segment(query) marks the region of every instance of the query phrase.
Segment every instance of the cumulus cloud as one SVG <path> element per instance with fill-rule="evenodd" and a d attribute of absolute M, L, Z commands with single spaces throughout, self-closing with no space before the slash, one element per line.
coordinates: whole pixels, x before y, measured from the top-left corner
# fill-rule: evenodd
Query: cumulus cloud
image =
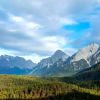
<path fill-rule="evenodd" d="M 46 56 L 50 56 L 53 52 L 59 49 L 63 50 L 70 55 L 71 55 L 78 50 L 77 49 L 81 47 L 85 44 L 87 44 L 91 42 L 95 42 L 100 43 L 100 30 L 99 26 L 100 20 L 99 21 L 100 15 L 100 10 L 96 8 L 100 7 L 100 0 L 72 0 L 60 0 L 62 1 L 54 0 L 23 0 L 12 0 L 7 1 L 5 0 L 0 0 L 0 48 L 2 49 L 3 55 L 7 50 L 7 53 L 10 52 L 15 55 L 23 56 L 26 58 L 30 58 L 32 59 L 36 57 L 37 61 Z M 75 29 L 69 30 L 62 28 L 66 25 L 67 26 L 77 26 L 81 22 L 87 22 L 91 25 L 89 29 L 82 30 L 81 29 L 80 34 L 82 33 L 83 34 L 79 36 L 76 34 L 79 34 Z M 75 43 L 77 43 L 77 46 L 75 46 Z M 85 42 L 84 40 L 85 37 Z"/>
<path fill-rule="evenodd" d="M 0 48 L 0 55 L 10 55 L 14 56 L 15 52 L 16 51 L 9 50 L 11 51 Z"/>

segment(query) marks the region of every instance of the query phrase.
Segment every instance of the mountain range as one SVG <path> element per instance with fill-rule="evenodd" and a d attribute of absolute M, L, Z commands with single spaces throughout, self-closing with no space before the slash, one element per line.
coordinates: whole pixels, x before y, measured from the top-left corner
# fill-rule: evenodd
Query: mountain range
<path fill-rule="evenodd" d="M 17 57 L 6 55 L 1 55 L 0 58 L 0 74 L 14 74 L 23 75 L 24 73 L 24 75 L 28 74 L 26 75 L 43 76 L 71 76 L 76 74 L 91 67 L 100 62 L 100 45 L 95 43 L 93 43 L 89 45 L 83 48 L 82 48 L 77 52 L 73 55 L 71 56 L 67 55 L 67 54 L 60 50 L 57 50 L 54 54 L 47 58 L 43 59 L 37 64 L 34 63 L 30 60 L 25 60 L 24 58 L 16 56 Z"/>
<path fill-rule="evenodd" d="M 25 60 L 24 58 L 16 56 L 17 57 L 6 55 L 1 55 L 0 58 L 0 74 L 19 74 L 17 75 L 21 74 L 21 75 L 23 74 L 27 74 L 34 68 L 36 64 L 34 63 L 30 60 Z"/>
<path fill-rule="evenodd" d="M 51 57 L 41 60 L 36 66 L 30 74 L 32 75 L 41 76 L 69 76 L 73 75 L 82 70 L 90 67 L 94 65 L 100 61 L 100 46 L 98 44 L 94 43 L 91 44 L 81 49 L 73 55 L 71 57 L 66 54 L 60 50 L 57 50 Z M 61 56 L 58 56 L 59 55 Z"/>

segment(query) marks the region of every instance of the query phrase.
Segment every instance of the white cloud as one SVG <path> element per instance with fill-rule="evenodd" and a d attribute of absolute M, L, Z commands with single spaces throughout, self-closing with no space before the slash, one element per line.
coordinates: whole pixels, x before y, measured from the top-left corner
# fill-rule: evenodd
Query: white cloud
<path fill-rule="evenodd" d="M 25 18 L 20 16 L 16 16 L 11 14 L 9 14 L 10 24 L 11 24 L 8 29 L 9 32 L 10 30 L 10 32 L 15 34 L 16 35 L 17 35 L 19 31 L 21 36 L 22 33 L 23 37 L 25 35 L 31 38 L 28 39 L 28 38 L 24 40 L 22 40 L 19 36 L 19 40 L 18 38 L 14 39 L 13 38 L 6 42 L 4 44 L 9 47 L 12 48 L 14 47 L 21 51 L 21 52 L 24 51 L 24 55 L 26 54 L 25 52 L 31 52 L 31 53 L 33 52 L 39 55 L 49 55 L 51 54 L 58 49 L 62 49 L 66 44 L 68 40 L 66 40 L 68 39 L 62 36 L 63 35 L 58 35 L 58 36 L 54 34 L 53 36 L 48 36 L 48 34 L 46 35 L 41 34 L 41 30 L 39 33 L 40 28 L 42 28 L 41 25 L 38 24 L 32 21 L 29 20 L 31 19 L 27 19 Z M 13 42 L 14 40 L 15 42 Z M 16 42 L 16 44 L 14 43 Z"/>
<path fill-rule="evenodd" d="M 17 56 L 15 55 L 22 57 L 23 57 L 27 60 L 31 60 L 36 63 L 37 63 L 44 58 L 47 58 L 49 56 L 45 57 L 47 56 L 40 56 L 37 54 L 26 55 L 22 56 L 18 55 L 19 54 L 15 51 L 13 51 L 9 50 L 11 51 L 4 49 L 0 48 L 0 55 L 4 55 Z"/>
<path fill-rule="evenodd" d="M 23 18 L 18 16 L 10 15 L 10 20 L 11 20 L 18 23 L 24 22 L 24 19 Z"/>
<path fill-rule="evenodd" d="M 74 20 L 70 18 L 59 18 L 60 22 L 64 25 L 64 24 L 67 25 L 71 25 L 76 24 L 78 23 Z"/>
<path fill-rule="evenodd" d="M 47 56 L 40 56 L 37 54 L 30 54 L 32 55 L 22 56 L 23 57 L 27 60 L 31 60 L 30 59 L 34 62 L 37 63 L 41 60 L 48 57 L 49 56 L 45 57 Z"/>
<path fill-rule="evenodd" d="M 10 42 L 5 42 L 5 45 L 12 48 L 14 47 L 18 48 L 18 49 L 21 53 L 25 55 L 25 54 L 34 52 L 38 54 L 39 55 L 43 56 L 44 55 L 50 55 L 51 54 L 58 49 L 60 49 L 64 47 L 69 41 L 70 43 L 70 41 L 61 36 L 56 37 L 58 36 L 50 36 L 52 37 L 46 36 L 42 36 L 38 34 L 38 37 L 34 38 L 36 39 L 31 38 L 30 40 L 30 38 L 26 40 L 18 39 L 8 41 Z"/>
<path fill-rule="evenodd" d="M 82 21 L 88 21 L 91 25 L 92 28 L 87 36 L 87 37 L 91 36 L 91 40 L 95 40 L 93 39 L 100 41 L 99 35 L 100 31 L 99 24 L 100 23 L 99 18 L 100 17 L 97 12 L 96 14 L 92 16 L 92 13 L 94 13 L 97 6 L 98 7 L 100 4 L 100 0 L 91 0 L 60 0 L 62 1 L 54 0 L 24 0 L 24 3 L 23 0 L 10 0 L 6 2 L 5 2 L 1 0 L 0 3 L 0 8 L 3 8 L 0 10 L 4 11 L 4 13 L 8 14 L 7 19 L 1 23 L 0 24 L 1 27 L 0 27 L 0 40 L 1 45 L 4 45 L 1 47 L 10 48 L 11 51 L 13 55 L 13 50 L 20 52 L 19 56 L 20 54 L 25 55 L 26 58 L 31 58 L 35 60 L 35 55 L 38 62 L 38 60 L 43 56 L 48 56 L 58 49 L 61 49 L 68 52 L 70 54 L 72 54 L 77 50 L 73 48 L 67 48 L 66 45 L 71 45 L 71 42 L 74 42 L 70 38 L 73 34 L 69 32 L 69 34 L 65 29 L 63 33 L 63 31 L 62 27 L 65 25 L 73 25 L 77 24 Z M 1 33 L 5 32 L 2 35 Z M 9 54 L 11 54 L 7 52 L 6 52 Z M 29 55 L 32 54 L 32 56 Z M 32 57 L 33 55 L 34 57 L 34 58 Z M 2 17 L 1 15 L 0 18 Z M 3 29 L 1 29 L 2 28 L 3 26 Z M 78 33 L 73 33 L 76 34 Z"/>
<path fill-rule="evenodd" d="M 0 48 L 0 55 L 9 55 L 14 56 L 15 53 L 16 55 L 16 51 L 10 50 L 8 50 Z"/>
<path fill-rule="evenodd" d="M 58 29 L 63 27 L 65 25 L 73 25 L 78 23 L 72 18 L 66 17 L 65 17 L 54 15 L 55 16 L 52 15 L 50 16 L 48 16 L 48 24 L 46 25 L 51 26 L 47 29 L 51 30 L 49 29 L 57 31 Z"/>
<path fill-rule="evenodd" d="M 42 27 L 38 24 L 33 22 L 28 22 L 26 26 L 28 29 L 34 29 L 32 30 L 37 29 L 41 28 Z"/>
<path fill-rule="evenodd" d="M 17 24 L 20 25 L 18 26 L 23 25 L 24 28 L 33 29 L 38 29 L 42 26 L 40 25 L 39 24 L 28 19 L 25 19 L 25 18 L 21 16 L 17 16 L 10 14 L 9 15 L 9 19 L 15 23 L 13 24 Z"/>
<path fill-rule="evenodd" d="M 29 19 L 27 19 L 21 16 L 17 16 L 10 14 L 9 13 L 9 17 L 11 26 L 9 28 L 10 30 L 14 30 L 25 33 L 30 36 L 34 37 L 37 36 L 37 33 L 35 33 L 37 30 L 42 28 L 43 27 L 39 24 Z M 13 29 L 11 29 L 12 26 Z"/>
<path fill-rule="evenodd" d="M 78 51 L 78 50 L 74 48 L 68 48 L 70 47 L 66 48 L 64 49 L 66 50 L 64 50 L 67 54 L 71 56 L 72 55 Z"/>

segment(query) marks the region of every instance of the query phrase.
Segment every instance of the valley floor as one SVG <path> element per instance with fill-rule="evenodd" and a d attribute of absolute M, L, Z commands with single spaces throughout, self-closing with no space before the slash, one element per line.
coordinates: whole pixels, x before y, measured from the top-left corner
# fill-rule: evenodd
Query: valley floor
<path fill-rule="evenodd" d="M 63 78 L 44 78 L 28 76 L 24 76 L 10 75 L 0 75 L 0 99 L 25 99 L 42 100 L 100 100 L 100 85 L 99 87 L 100 81 L 80 82 L 78 81 L 77 83 L 74 79 L 73 82 L 71 79 Z"/>

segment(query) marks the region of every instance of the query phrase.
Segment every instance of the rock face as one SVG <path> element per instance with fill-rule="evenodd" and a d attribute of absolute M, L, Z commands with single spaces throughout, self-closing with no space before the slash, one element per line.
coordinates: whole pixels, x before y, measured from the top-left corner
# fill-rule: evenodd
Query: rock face
<path fill-rule="evenodd" d="M 100 62 L 100 46 L 98 44 L 94 43 L 93 43 L 89 45 L 88 46 L 81 49 L 76 53 L 70 57 L 65 54 L 65 53 L 60 50 L 58 50 L 50 57 L 46 59 L 41 60 L 39 64 L 38 62 L 38 64 L 33 70 L 30 74 L 32 75 L 41 76 L 69 76 L 74 74 L 82 70 L 90 67 L 98 62 Z"/>
<path fill-rule="evenodd" d="M 76 61 L 79 62 L 80 60 L 84 60 L 85 61 L 77 65 L 81 67 L 74 66 L 76 70 L 77 68 L 77 71 L 80 71 L 81 70 L 92 66 L 99 62 L 100 62 L 100 46 L 98 44 L 94 43 L 91 44 L 81 49 L 71 57 L 69 62 L 71 63 L 69 64 L 72 64 L 76 62 Z"/>
<path fill-rule="evenodd" d="M 71 62 L 78 61 L 82 59 L 86 60 L 91 66 L 90 60 L 91 61 L 92 56 L 98 51 L 99 47 L 99 45 L 94 43 L 93 44 L 86 46 L 88 47 L 83 48 L 77 52 L 77 53 L 72 56 Z"/>
<path fill-rule="evenodd" d="M 16 57 L 11 56 L 7 55 L 1 55 L 0 58 L 0 74 L 26 74 L 27 73 L 34 68 L 36 64 L 34 63 L 30 60 L 25 60 L 24 58 L 16 56 Z"/>
<path fill-rule="evenodd" d="M 65 54 L 65 53 L 60 50 L 57 50 L 51 57 L 41 60 L 41 62 L 36 66 L 40 66 L 41 68 L 46 67 L 48 68 L 56 62 L 61 59 L 61 60 L 65 61 L 69 56 Z"/>
<path fill-rule="evenodd" d="M 92 56 L 90 60 L 90 64 L 93 65 L 99 62 L 100 62 L 100 46 L 96 53 Z"/>
<path fill-rule="evenodd" d="M 62 61 L 66 61 L 67 60 L 69 56 L 64 53 L 63 51 L 59 50 L 57 50 L 52 56 L 47 58 L 40 61 L 35 68 L 31 73 L 31 74 L 36 75 L 40 75 L 38 74 L 42 75 L 44 71 L 45 73 L 46 71 L 44 70 L 48 70 L 52 68 L 50 67 L 54 67 L 53 66 L 57 61 L 61 60 Z"/>

